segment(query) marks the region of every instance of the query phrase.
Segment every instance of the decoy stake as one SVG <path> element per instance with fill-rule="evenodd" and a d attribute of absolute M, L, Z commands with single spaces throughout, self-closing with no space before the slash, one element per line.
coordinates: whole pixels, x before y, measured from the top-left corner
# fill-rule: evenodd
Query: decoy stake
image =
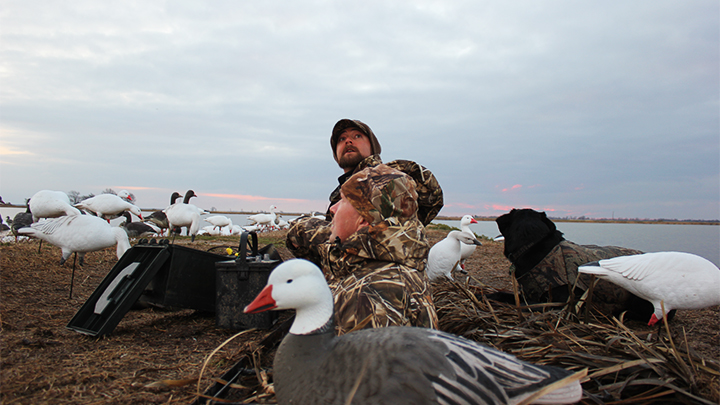
<path fill-rule="evenodd" d="M 73 266 L 72 271 L 70 288 L 69 299 L 73 298 L 72 297 L 72 295 L 74 280 L 75 268 L 77 257 L 77 252 L 75 252 L 74 255 Z"/>

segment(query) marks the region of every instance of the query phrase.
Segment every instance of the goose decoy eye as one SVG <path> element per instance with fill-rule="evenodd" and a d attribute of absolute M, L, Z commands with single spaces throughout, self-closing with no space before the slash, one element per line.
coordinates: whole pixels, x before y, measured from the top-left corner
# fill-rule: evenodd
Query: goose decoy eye
<path fill-rule="evenodd" d="M 293 279 L 289 279 L 285 282 L 289 284 L 293 282 Z"/>

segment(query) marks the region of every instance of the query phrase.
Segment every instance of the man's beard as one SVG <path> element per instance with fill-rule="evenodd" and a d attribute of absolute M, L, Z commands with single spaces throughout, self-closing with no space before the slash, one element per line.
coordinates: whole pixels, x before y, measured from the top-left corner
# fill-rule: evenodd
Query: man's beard
<path fill-rule="evenodd" d="M 343 169 L 351 168 L 351 169 L 357 166 L 365 158 L 357 152 L 356 154 L 352 155 L 347 155 L 341 156 L 338 160 L 339 167 Z"/>
<path fill-rule="evenodd" d="M 338 160 L 339 168 L 346 169 L 352 169 L 358 165 L 364 158 L 360 153 L 358 149 L 353 145 L 347 145 L 342 152 Z M 347 155 L 348 150 L 356 152 L 352 155 Z"/>

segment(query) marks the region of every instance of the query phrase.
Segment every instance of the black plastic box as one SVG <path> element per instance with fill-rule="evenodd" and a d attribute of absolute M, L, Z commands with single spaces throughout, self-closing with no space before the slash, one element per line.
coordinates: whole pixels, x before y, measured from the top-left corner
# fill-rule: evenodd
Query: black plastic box
<path fill-rule="evenodd" d="M 242 233 L 239 254 L 235 260 L 216 262 L 216 302 L 215 309 L 217 326 L 237 330 L 251 328 L 267 329 L 271 327 L 278 317 L 278 313 L 274 311 L 269 311 L 257 314 L 244 314 L 243 310 L 259 293 L 265 287 L 270 273 L 282 260 L 277 251 L 272 244 L 257 250 L 257 235 L 253 233 Z M 252 237 L 251 254 L 247 255 L 246 250 L 248 246 L 247 239 L 250 234 Z"/>
<path fill-rule="evenodd" d="M 167 240 L 161 240 L 159 244 L 153 239 L 149 243 L 145 240 L 132 247 L 118 261 L 89 298 L 67 325 L 69 329 L 93 336 L 100 336 L 111 333 L 124 316 L 137 301 L 174 308 L 194 309 L 210 312 L 215 312 L 215 263 L 227 260 L 230 256 L 216 254 L 180 246 L 170 245 Z"/>
<path fill-rule="evenodd" d="M 210 312 L 215 312 L 216 282 L 216 272 L 215 263 L 227 260 L 231 256 L 221 255 L 180 246 L 170 245 L 171 254 L 165 266 L 161 268 L 147 286 L 141 298 L 141 302 L 176 308 L 195 309 Z"/>

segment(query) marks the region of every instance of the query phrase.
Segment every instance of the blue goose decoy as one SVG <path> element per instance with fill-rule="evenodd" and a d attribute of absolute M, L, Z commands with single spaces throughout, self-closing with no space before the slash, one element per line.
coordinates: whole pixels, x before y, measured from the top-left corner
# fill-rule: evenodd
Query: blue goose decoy
<path fill-rule="evenodd" d="M 333 322 L 333 297 L 321 270 L 311 262 L 301 259 L 293 259 L 278 265 L 269 276 L 267 285 L 252 303 L 245 308 L 246 314 L 275 309 L 295 309 L 296 315 L 289 332 L 283 340 L 274 357 L 274 387 L 279 404 L 329 404 L 516 404 L 529 398 L 548 385 L 567 378 L 565 385 L 537 399 L 530 399 L 536 403 L 569 404 L 581 400 L 582 390 L 579 380 L 587 370 L 575 374 L 560 368 L 530 364 L 507 354 L 461 337 L 435 330 L 415 327 L 390 327 L 360 330 L 336 337 Z"/>

